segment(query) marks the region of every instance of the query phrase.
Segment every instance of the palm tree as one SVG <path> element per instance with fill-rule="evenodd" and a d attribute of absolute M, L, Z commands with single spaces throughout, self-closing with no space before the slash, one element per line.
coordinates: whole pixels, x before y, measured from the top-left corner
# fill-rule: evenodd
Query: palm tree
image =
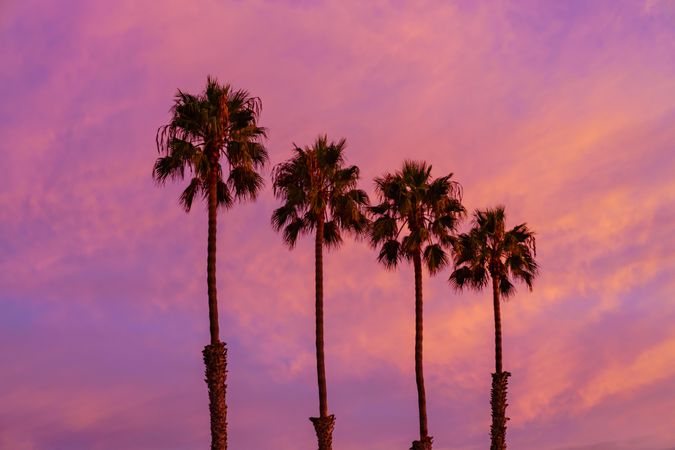
<path fill-rule="evenodd" d="M 274 195 L 285 203 L 272 214 L 272 224 L 276 231 L 283 230 L 283 239 L 291 249 L 295 246 L 298 235 L 315 232 L 315 302 L 316 350 L 320 416 L 310 418 L 317 434 L 319 450 L 332 450 L 332 434 L 336 417 L 328 413 L 326 376 L 324 356 L 323 291 L 323 247 L 338 248 L 342 242 L 342 232 L 349 231 L 358 235 L 366 231 L 369 223 L 364 210 L 368 203 L 367 193 L 357 188 L 359 169 L 355 166 L 345 166 L 344 155 L 346 140 L 329 141 L 326 135 L 320 135 L 311 147 L 294 146 L 292 158 L 276 166 L 273 172 Z"/>
<path fill-rule="evenodd" d="M 208 77 L 205 89 L 200 95 L 194 95 L 178 90 L 171 111 L 171 121 L 157 130 L 156 145 L 160 156 L 154 164 L 153 177 L 160 186 L 168 180 L 183 180 L 187 172 L 191 179 L 180 197 L 180 203 L 186 212 L 190 211 L 195 196 L 201 196 L 208 208 L 207 280 L 210 333 L 210 343 L 203 350 L 210 405 L 212 450 L 223 450 L 227 449 L 226 399 L 226 346 L 220 341 L 216 284 L 216 254 L 217 208 L 229 209 L 237 201 L 254 200 L 264 183 L 258 171 L 268 162 L 268 153 L 263 143 L 266 136 L 266 130 L 256 124 L 261 111 L 261 101 L 244 90 L 236 90 L 228 84 L 221 84 L 214 78 Z"/>
<path fill-rule="evenodd" d="M 449 282 L 457 289 L 461 290 L 467 287 L 479 291 L 492 281 L 495 331 L 495 371 L 492 375 L 491 407 L 492 411 L 491 440 L 491 450 L 506 450 L 506 402 L 508 378 L 510 373 L 502 370 L 502 342 L 500 298 L 507 298 L 515 293 L 514 281 L 522 281 L 532 291 L 533 281 L 538 273 L 538 266 L 535 260 L 536 250 L 534 233 L 523 223 L 505 232 L 505 211 L 503 205 L 493 209 L 475 210 L 472 230 L 459 236 L 455 246 L 455 269 L 450 276 Z"/>
<path fill-rule="evenodd" d="M 404 259 L 413 263 L 415 278 L 415 368 L 418 399 L 420 439 L 413 442 L 411 450 L 431 450 L 432 440 L 428 433 L 426 402 L 423 371 L 423 311 L 422 270 L 423 264 L 432 276 L 447 264 L 448 260 L 447 250 L 452 247 L 452 236 L 464 211 L 461 201 L 461 186 L 456 182 L 451 180 L 452 173 L 434 180 L 431 176 L 431 166 L 424 162 L 414 161 L 405 161 L 401 170 L 375 179 L 376 189 L 381 203 L 370 208 L 375 220 L 372 225 L 370 236 L 371 245 L 379 250 L 378 260 L 388 268 L 394 268 Z"/>

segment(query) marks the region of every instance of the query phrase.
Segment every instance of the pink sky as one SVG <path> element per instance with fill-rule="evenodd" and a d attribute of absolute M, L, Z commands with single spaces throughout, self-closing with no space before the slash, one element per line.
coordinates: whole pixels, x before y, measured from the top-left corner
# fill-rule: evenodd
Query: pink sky
<path fill-rule="evenodd" d="M 208 342 L 205 271 L 206 212 L 199 206 L 186 216 L 177 205 L 180 183 L 159 190 L 151 181 L 155 130 L 166 121 L 176 88 L 198 93 L 209 73 L 262 97 L 273 165 L 290 156 L 291 143 L 308 144 L 319 132 L 348 139 L 347 159 L 362 168 L 362 187 L 373 193 L 372 177 L 398 168 L 403 158 L 427 159 L 437 176 L 452 171 L 463 186 L 468 210 L 505 203 L 510 224 L 526 221 L 538 232 L 538 258 L 543 270 L 532 294 L 523 289 L 504 306 L 505 368 L 511 371 L 509 447 L 518 450 L 662 450 L 675 448 L 675 2 L 671 0 L 526 1 L 194 1 L 45 2 L 7 0 L 0 2 L 0 173 L 0 450 L 184 450 L 208 447 L 208 410 L 200 349 Z M 313 347 L 313 259 L 311 238 L 289 253 L 268 223 L 276 204 L 268 187 L 258 201 L 220 215 L 218 280 L 222 338 L 229 344 L 229 428 L 231 448 L 265 450 L 314 449 L 315 440 L 309 418 L 318 410 Z M 413 280 L 410 268 L 385 272 L 365 243 L 351 242 L 326 257 L 326 343 L 330 407 L 337 417 L 335 447 L 342 450 L 408 449 L 417 429 L 413 358 Z M 425 282 L 425 361 L 430 429 L 436 449 L 485 450 L 489 441 L 489 392 L 494 350 L 490 293 L 453 293 L 444 274 Z"/>

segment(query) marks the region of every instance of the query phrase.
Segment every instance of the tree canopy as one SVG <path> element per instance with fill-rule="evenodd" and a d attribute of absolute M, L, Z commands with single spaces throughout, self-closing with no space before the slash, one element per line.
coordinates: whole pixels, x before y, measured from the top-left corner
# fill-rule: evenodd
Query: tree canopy
<path fill-rule="evenodd" d="M 161 156 L 155 161 L 152 177 L 161 185 L 169 179 L 183 180 L 187 171 L 191 181 L 180 196 L 180 203 L 186 211 L 190 210 L 195 196 L 199 195 L 207 200 L 211 173 L 216 172 L 217 204 L 228 209 L 237 200 L 254 199 L 264 184 L 263 177 L 257 172 L 268 162 L 268 153 L 264 145 L 266 129 L 257 125 L 262 106 L 260 99 L 252 96 L 245 90 L 235 89 L 228 84 L 221 84 L 214 78 L 208 77 L 206 87 L 202 93 L 195 95 L 178 90 L 171 111 L 171 121 L 157 130 L 156 147 Z"/>
<path fill-rule="evenodd" d="M 291 249 L 295 246 L 298 236 L 316 230 L 320 221 L 323 225 L 323 241 L 327 247 L 338 247 L 342 242 L 342 232 L 347 231 L 359 234 L 367 231 L 369 221 L 364 211 L 369 202 L 367 194 L 356 186 L 360 175 L 356 165 L 346 166 L 344 156 L 347 140 L 329 141 L 327 135 L 320 135 L 311 146 L 300 147 L 294 145 L 292 158 L 276 166 L 273 172 L 273 185 L 275 196 L 284 201 L 283 205 L 274 211 L 271 222 L 275 230 L 283 230 L 284 241 Z"/>
<path fill-rule="evenodd" d="M 403 260 L 412 260 L 416 254 L 420 254 L 430 273 L 435 273 L 449 262 L 448 250 L 452 248 L 454 233 L 465 211 L 461 203 L 461 187 L 450 174 L 433 179 L 431 175 L 432 166 L 425 162 L 406 160 L 400 170 L 375 179 L 377 193 L 380 203 L 371 207 L 370 211 L 374 218 L 370 234 L 370 243 L 375 248 L 379 248 L 378 260 L 389 268 L 395 267 Z"/>

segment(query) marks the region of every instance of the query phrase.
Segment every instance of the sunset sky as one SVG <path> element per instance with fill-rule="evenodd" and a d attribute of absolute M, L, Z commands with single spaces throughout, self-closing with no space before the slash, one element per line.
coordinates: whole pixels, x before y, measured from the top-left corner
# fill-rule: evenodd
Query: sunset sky
<path fill-rule="evenodd" d="M 361 167 L 361 186 L 372 194 L 374 177 L 398 168 L 405 158 L 431 162 L 435 177 L 452 171 L 463 187 L 467 210 L 506 204 L 508 226 L 526 221 L 536 232 L 541 273 L 531 293 L 523 288 L 503 306 L 504 367 L 511 372 L 508 441 L 513 450 L 675 450 L 675 0 L 327 1 L 68 1 L 0 0 L 0 450 L 189 450 L 209 448 L 208 403 L 201 350 L 208 341 L 206 282 L 206 210 L 201 203 L 186 215 L 177 204 L 184 182 L 156 188 L 151 177 L 157 128 L 166 122 L 176 89 L 199 93 L 209 73 L 263 99 L 262 125 L 269 129 L 270 168 L 290 156 L 293 143 L 308 144 L 320 133 L 348 139 L 347 160 Z M 309 417 L 319 413 L 314 353 L 313 241 L 306 237 L 290 252 L 270 226 L 271 211 L 279 205 L 268 184 L 258 201 L 219 214 L 218 285 L 222 338 L 228 345 L 229 446 L 234 450 L 292 450 L 317 448 Z M 329 406 L 337 418 L 334 441 L 337 450 L 407 450 L 418 431 L 414 370 L 414 282 L 411 267 L 385 271 L 366 243 L 351 241 L 325 256 L 326 346 Z M 483 450 L 489 446 L 489 393 L 494 361 L 494 336 L 490 292 L 457 294 L 447 285 L 448 270 L 425 282 L 425 363 L 429 424 L 435 450 Z"/>

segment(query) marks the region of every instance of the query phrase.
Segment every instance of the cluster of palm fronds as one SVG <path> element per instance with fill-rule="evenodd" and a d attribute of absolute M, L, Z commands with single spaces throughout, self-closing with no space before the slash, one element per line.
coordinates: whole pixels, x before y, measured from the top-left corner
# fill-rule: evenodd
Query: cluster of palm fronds
<path fill-rule="evenodd" d="M 335 417 L 329 414 L 324 354 L 323 295 L 323 248 L 339 248 L 345 233 L 366 237 L 377 252 L 377 260 L 391 270 L 404 261 L 412 263 L 415 276 L 415 371 L 418 397 L 420 437 L 412 443 L 412 450 L 431 450 L 432 440 L 428 433 L 423 367 L 423 270 L 434 276 L 450 265 L 449 283 L 456 289 L 470 288 L 480 290 L 492 282 L 495 329 L 495 370 L 492 387 L 492 450 L 505 449 L 507 373 L 502 368 L 500 298 L 514 294 L 514 281 L 523 281 L 530 289 L 538 270 L 534 234 L 524 223 L 506 230 L 504 207 L 474 211 L 471 229 L 465 233 L 458 233 L 458 227 L 466 213 L 461 196 L 461 185 L 449 174 L 432 178 L 432 166 L 425 162 L 405 160 L 401 169 L 374 179 L 378 202 L 371 204 L 367 194 L 358 187 L 359 168 L 345 162 L 346 139 L 333 141 L 323 134 L 310 146 L 294 146 L 291 158 L 275 167 L 272 173 L 274 195 L 284 203 L 272 213 L 271 223 L 291 249 L 300 235 L 309 234 L 315 237 L 315 291 L 316 349 L 319 396 L 319 417 L 311 417 L 317 434 L 319 450 L 331 449 Z M 226 349 L 219 336 L 216 285 L 216 239 L 218 207 L 229 208 L 237 201 L 254 200 L 264 185 L 260 171 L 269 160 L 265 146 L 266 130 L 258 125 L 262 102 L 243 90 L 236 90 L 209 77 L 203 94 L 193 95 L 179 91 L 175 97 L 171 121 L 157 131 L 157 149 L 161 153 L 154 166 L 153 177 L 158 183 L 190 176 L 190 182 L 179 198 L 182 205 L 189 212 L 195 195 L 200 195 L 208 205 L 207 281 L 211 342 L 204 350 L 211 416 L 212 450 L 225 450 L 227 445 L 225 386 Z"/>

